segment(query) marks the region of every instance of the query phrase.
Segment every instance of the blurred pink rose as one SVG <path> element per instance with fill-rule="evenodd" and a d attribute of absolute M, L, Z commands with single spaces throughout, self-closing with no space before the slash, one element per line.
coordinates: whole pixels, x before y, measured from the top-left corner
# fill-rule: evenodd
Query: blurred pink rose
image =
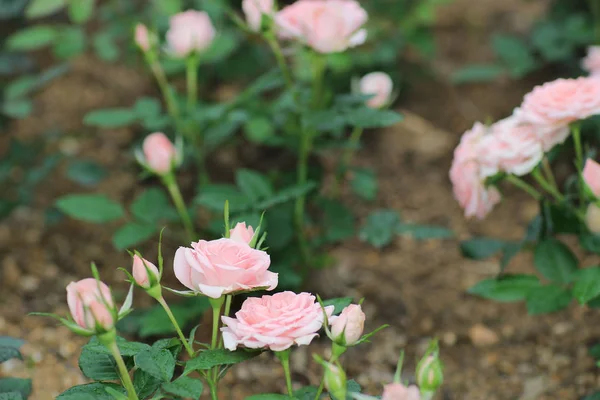
<path fill-rule="evenodd" d="M 588 206 L 586 213 L 585 219 L 586 225 L 590 232 L 596 234 L 600 234 L 600 208 L 595 204 L 593 203 Z"/>
<path fill-rule="evenodd" d="M 150 36 L 147 28 L 144 24 L 138 23 L 135 28 L 134 40 L 137 46 L 144 51 L 148 51 L 150 48 Z"/>
<path fill-rule="evenodd" d="M 114 307 L 111 293 L 109 287 L 105 284 L 93 278 L 88 278 L 76 282 L 72 282 L 66 287 L 67 293 L 67 301 L 70 312 L 76 324 L 85 329 L 92 330 L 96 330 L 96 326 L 100 327 L 105 330 L 109 330 L 113 328 L 115 323 Z"/>
<path fill-rule="evenodd" d="M 273 15 L 275 10 L 274 9 L 274 0 L 242 0 L 242 8 L 245 15 L 248 25 L 251 29 L 255 31 L 259 31 L 261 27 L 262 18 L 263 14 L 268 15 Z"/>
<path fill-rule="evenodd" d="M 480 157 L 482 168 L 482 174 L 485 176 L 491 176 L 501 171 L 520 176 L 526 175 L 534 169 L 540 162 L 543 158 L 544 154 L 538 133 L 537 127 L 528 123 L 522 123 L 514 117 L 508 117 L 488 127 L 488 133 L 482 137 L 480 144 L 481 152 Z"/>
<path fill-rule="evenodd" d="M 600 198 L 600 164 L 591 159 L 587 159 L 582 173 L 583 179 L 592 192 L 595 196 Z"/>
<path fill-rule="evenodd" d="M 361 338 L 364 328 L 364 324 L 366 317 L 360 305 L 352 304 L 343 309 L 343 310 L 339 316 L 332 316 L 329 321 L 331 325 L 331 334 L 335 341 L 343 339 L 343 342 L 347 345 L 353 345 Z"/>
<path fill-rule="evenodd" d="M 450 179 L 453 185 L 454 196 L 465 211 L 465 217 L 476 217 L 482 220 L 501 199 L 500 194 L 495 187 L 485 187 L 485 180 L 489 175 L 484 174 L 480 158 L 481 150 L 480 142 L 485 135 L 488 128 L 480 123 L 475 123 L 472 129 L 466 132 L 454 152 L 454 157 L 450 172 Z"/>
<path fill-rule="evenodd" d="M 587 56 L 582 60 L 581 64 L 582 68 L 586 71 L 591 75 L 600 75 L 600 46 L 589 46 Z"/>
<path fill-rule="evenodd" d="M 515 110 L 515 116 L 524 121 L 537 125 L 547 134 L 562 137 L 555 131 L 567 128 L 568 124 L 600 113 L 600 79 L 595 77 L 581 77 L 576 79 L 558 79 L 536 87 L 529 93 L 524 96 L 524 100 L 520 107 Z"/>
<path fill-rule="evenodd" d="M 178 151 L 171 141 L 163 133 L 157 132 L 149 135 L 145 138 L 142 146 L 144 158 L 140 162 L 159 175 L 163 175 L 171 171 L 174 165 L 178 164 L 179 160 Z"/>
<path fill-rule="evenodd" d="M 278 33 L 281 38 L 299 40 L 320 53 L 329 53 L 342 52 L 349 48 L 365 43 L 367 33 L 365 29 L 361 29 L 368 19 L 367 13 L 356 0 L 299 0 L 277 13 L 275 19 L 278 29 Z"/>
<path fill-rule="evenodd" d="M 223 238 L 218 240 L 206 241 L 202 240 L 192 243 L 191 248 L 181 247 L 176 251 L 174 262 L 174 269 L 177 279 L 185 286 L 192 290 L 197 291 L 211 298 L 218 298 L 225 294 L 261 289 L 272 290 L 278 285 L 278 274 L 268 271 L 270 264 L 270 257 L 266 252 L 250 248 L 247 243 L 241 243 L 228 238 Z"/>
<path fill-rule="evenodd" d="M 244 301 L 240 310 L 235 314 L 235 318 L 223 316 L 222 320 L 225 326 L 221 328 L 225 347 L 232 351 L 241 346 L 254 349 L 263 348 L 268 348 L 273 351 L 283 351 L 294 345 L 308 345 L 317 336 L 317 332 L 321 329 L 324 319 L 323 310 L 313 295 L 306 293 L 295 294 L 289 291 L 259 297 L 251 297 Z M 327 306 L 326 311 L 328 318 L 333 311 L 334 306 Z"/>
<path fill-rule="evenodd" d="M 145 259 L 144 259 L 137 255 L 133 255 L 133 261 L 132 274 L 135 281 L 138 285 L 144 288 L 150 288 L 150 278 L 148 272 L 154 275 L 154 281 L 156 282 L 160 280 L 159 271 L 157 267 L 152 263 Z"/>
<path fill-rule="evenodd" d="M 170 27 L 166 34 L 166 39 L 170 52 L 176 56 L 181 57 L 185 57 L 194 52 L 201 52 L 209 48 L 213 41 L 216 34 L 214 27 L 207 13 L 193 10 L 189 10 L 173 15 L 170 19 Z"/>
<path fill-rule="evenodd" d="M 234 228 L 230 230 L 230 238 L 235 241 L 243 243 L 249 244 L 252 240 L 254 233 L 252 226 L 247 227 L 245 222 L 241 222 L 236 224 Z"/>
<path fill-rule="evenodd" d="M 384 389 L 381 400 L 420 400 L 420 394 L 419 390 L 416 386 L 412 385 L 407 387 L 399 383 L 391 383 L 384 386 Z"/>
<path fill-rule="evenodd" d="M 375 95 L 367 101 L 367 105 L 372 108 L 380 108 L 385 106 L 390 102 L 390 98 L 393 90 L 393 82 L 389 75 L 383 72 L 373 72 L 364 76 L 360 81 L 360 93 L 367 95 Z"/>

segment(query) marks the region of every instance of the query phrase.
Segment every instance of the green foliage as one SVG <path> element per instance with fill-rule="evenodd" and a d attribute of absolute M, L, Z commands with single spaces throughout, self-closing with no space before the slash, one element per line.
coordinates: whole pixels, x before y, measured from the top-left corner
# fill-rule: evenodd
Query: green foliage
<path fill-rule="evenodd" d="M 48 16 L 52 14 L 56 13 L 62 9 L 67 5 L 67 0 L 31 0 L 28 5 L 25 11 L 25 16 L 30 19 L 44 17 Z"/>
<path fill-rule="evenodd" d="M 572 294 L 569 290 L 557 285 L 551 284 L 531 289 L 528 294 L 526 302 L 528 312 L 532 315 L 542 314 L 555 312 L 566 308 L 570 303 L 572 299 Z"/>
<path fill-rule="evenodd" d="M 92 15 L 94 10 L 96 0 L 79 0 L 75 1 L 69 1 L 68 13 L 71 20 L 75 23 L 80 24 L 84 23 L 88 21 Z"/>
<path fill-rule="evenodd" d="M 186 362 L 184 374 L 193 371 L 197 371 L 208 370 L 215 366 L 228 365 L 233 365 L 250 359 L 260 354 L 260 351 L 249 351 L 242 349 L 234 351 L 230 351 L 226 349 L 217 349 L 213 350 L 207 350 L 202 352 L 196 357 Z"/>
<path fill-rule="evenodd" d="M 27 51 L 36 50 L 52 44 L 59 34 L 55 27 L 48 25 L 35 25 L 21 30 L 13 34 L 6 39 L 6 45 L 8 49 L 18 51 Z"/>
<path fill-rule="evenodd" d="M 534 252 L 534 264 L 536 268 L 543 276 L 552 281 L 560 283 L 568 283 L 572 281 L 578 268 L 578 262 L 577 258 L 566 245 L 555 239 L 547 239 L 538 243 Z"/>
<path fill-rule="evenodd" d="M 106 389 L 110 388 L 117 391 L 117 392 L 125 394 L 125 389 L 115 383 L 105 383 L 96 382 L 87 384 L 75 386 L 60 394 L 56 399 L 59 400 L 114 400 L 113 395 L 108 393 Z"/>
<path fill-rule="evenodd" d="M 17 393 L 21 395 L 25 399 L 30 396 L 32 389 L 32 382 L 30 379 L 12 378 L 0 378 L 0 393 Z"/>
<path fill-rule="evenodd" d="M 573 287 L 573 296 L 581 305 L 585 304 L 600 294 L 600 267 L 591 267 L 578 271 L 575 283 Z"/>
<path fill-rule="evenodd" d="M 134 359 L 136 367 L 140 369 L 163 382 L 168 382 L 172 379 L 176 362 L 174 356 L 169 350 L 165 349 L 149 348 L 151 349 L 143 350 L 135 355 Z"/>
<path fill-rule="evenodd" d="M 110 199 L 104 195 L 98 194 L 73 194 L 64 196 L 56 200 L 55 205 L 59 210 L 73 218 L 87 222 L 98 223 L 102 223 L 117 220 L 123 217 L 125 213 L 120 204 Z"/>
<path fill-rule="evenodd" d="M 201 395 L 203 390 L 203 386 L 202 382 L 196 379 L 193 379 L 186 376 L 182 376 L 172 382 L 165 383 L 160 388 L 165 392 L 174 395 L 195 400 L 199 399 Z"/>
<path fill-rule="evenodd" d="M 84 122 L 86 125 L 104 128 L 117 128 L 130 125 L 137 121 L 137 116 L 134 110 L 125 108 L 115 108 L 111 109 L 95 110 L 85 115 Z"/>
<path fill-rule="evenodd" d="M 395 211 L 391 210 L 379 210 L 373 212 L 369 215 L 365 224 L 361 230 L 359 236 L 361 240 L 366 241 L 372 245 L 379 248 L 388 245 L 392 241 L 401 222 L 399 214 Z"/>
<path fill-rule="evenodd" d="M 333 315 L 337 315 L 337 314 L 341 313 L 342 310 L 349 305 L 352 304 L 353 300 L 351 297 L 342 297 L 344 298 L 339 298 L 331 299 L 323 301 L 323 306 L 327 307 L 333 305 L 334 307 Z"/>
<path fill-rule="evenodd" d="M 0 363 L 7 361 L 14 358 L 22 359 L 22 356 L 19 350 L 22 345 L 25 344 L 23 340 L 10 337 L 6 336 L 0 336 Z"/>
<path fill-rule="evenodd" d="M 375 199 L 377 194 L 378 188 L 377 178 L 375 173 L 373 170 L 364 168 L 357 168 L 352 170 L 352 175 L 350 179 L 350 184 L 352 189 L 354 193 L 360 197 L 364 198 L 366 200 L 371 201 Z"/>
<path fill-rule="evenodd" d="M 94 186 L 104 179 L 106 177 L 107 173 L 106 169 L 96 162 L 89 160 L 75 160 L 70 163 L 67 169 L 67 175 L 71 180 L 84 186 Z"/>
<path fill-rule="evenodd" d="M 532 289 L 539 288 L 541 284 L 538 278 L 533 275 L 506 275 L 495 279 L 488 279 L 481 281 L 469 289 L 468 293 L 480 296 L 489 299 L 501 302 L 512 302 L 525 300 Z"/>

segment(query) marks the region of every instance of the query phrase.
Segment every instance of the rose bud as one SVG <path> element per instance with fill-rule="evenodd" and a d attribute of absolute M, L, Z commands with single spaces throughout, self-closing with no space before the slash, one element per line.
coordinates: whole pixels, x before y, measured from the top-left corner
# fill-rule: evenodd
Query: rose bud
<path fill-rule="evenodd" d="M 411 385 L 407 387 L 399 383 L 391 383 L 384 386 L 383 394 L 382 395 L 381 400 L 421 400 L 419 389 L 415 386 Z"/>
<path fill-rule="evenodd" d="M 142 147 L 142 153 L 137 152 L 136 157 L 139 163 L 144 166 L 157 175 L 165 175 L 172 171 L 172 169 L 180 164 L 181 160 L 181 150 L 176 147 L 163 133 L 157 132 L 149 135 L 145 138 Z"/>
<path fill-rule="evenodd" d="M 254 235 L 254 231 L 252 226 L 246 226 L 246 222 L 241 222 L 236 224 L 234 228 L 230 230 L 230 239 L 231 239 L 237 242 L 249 244 L 252 240 Z"/>
<path fill-rule="evenodd" d="M 600 75 L 600 46 L 589 46 L 588 49 L 587 56 L 582 60 L 581 65 L 583 69 L 587 71 L 591 75 Z"/>
<path fill-rule="evenodd" d="M 145 52 L 150 50 L 151 46 L 150 41 L 150 36 L 149 32 L 147 28 L 144 24 L 138 23 L 135 28 L 134 39 L 135 43 L 141 50 Z"/>
<path fill-rule="evenodd" d="M 332 339 L 337 343 L 343 346 L 350 346 L 355 344 L 361 337 L 363 333 L 366 316 L 362 310 L 360 305 L 351 304 L 344 309 L 339 316 L 335 316 L 330 319 Z"/>
<path fill-rule="evenodd" d="M 166 39 L 170 53 L 181 58 L 186 57 L 195 52 L 201 53 L 209 48 L 215 37 L 215 29 L 207 13 L 193 10 L 189 10 L 176 14 L 170 18 L 170 26 L 166 35 Z"/>
<path fill-rule="evenodd" d="M 367 106 L 373 108 L 381 108 L 387 106 L 390 102 L 393 89 L 393 82 L 389 75 L 383 72 L 373 72 L 366 75 L 360 80 L 359 87 L 362 94 L 374 96 L 367 100 Z"/>
<path fill-rule="evenodd" d="M 443 384 L 443 368 L 436 351 L 433 351 L 419 362 L 416 369 L 416 380 L 422 393 L 433 393 Z"/>
<path fill-rule="evenodd" d="M 261 30 L 261 26 L 263 15 L 272 16 L 274 13 L 274 0 L 242 0 L 242 9 L 245 15 L 247 23 L 250 29 L 254 31 L 258 31 Z"/>
<path fill-rule="evenodd" d="M 160 281 L 160 276 L 158 268 L 152 263 L 141 257 L 136 254 L 133 257 L 133 261 L 132 274 L 136 284 L 143 288 L 148 289 L 155 285 Z"/>
<path fill-rule="evenodd" d="M 600 197 L 600 164 L 591 159 L 587 159 L 582 173 L 583 179 L 595 197 Z"/>
<path fill-rule="evenodd" d="M 347 380 L 346 375 L 343 369 L 335 365 L 330 363 L 325 363 L 325 371 L 324 380 L 325 386 L 330 394 L 334 400 L 345 400 L 347 392 Z"/>
<path fill-rule="evenodd" d="M 590 232 L 596 234 L 600 234 L 600 207 L 593 203 L 588 206 L 586 213 L 585 220 L 586 225 Z"/>
<path fill-rule="evenodd" d="M 116 321 L 116 312 L 109 287 L 105 284 L 93 278 L 88 278 L 75 282 L 71 282 L 67 287 L 67 302 L 72 316 L 76 324 L 82 328 L 100 333 L 113 329 Z"/>

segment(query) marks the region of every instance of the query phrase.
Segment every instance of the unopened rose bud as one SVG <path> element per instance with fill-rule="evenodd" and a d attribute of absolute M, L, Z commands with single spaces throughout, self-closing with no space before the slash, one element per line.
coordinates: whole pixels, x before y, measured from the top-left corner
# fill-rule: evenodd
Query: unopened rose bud
<path fill-rule="evenodd" d="M 420 400 L 420 393 L 419 389 L 415 385 L 411 385 L 407 387 L 399 383 L 392 383 L 384 386 L 383 394 L 382 395 L 381 400 Z"/>
<path fill-rule="evenodd" d="M 275 13 L 274 6 L 274 0 L 242 0 L 242 8 L 246 18 L 247 23 L 250 29 L 254 31 L 258 31 L 261 29 L 261 25 L 263 17 L 263 15 L 271 16 Z"/>
<path fill-rule="evenodd" d="M 142 258 L 136 254 L 133 257 L 133 261 L 132 274 L 136 284 L 143 288 L 147 289 L 153 286 L 153 282 L 155 284 L 159 282 L 160 278 L 159 271 L 157 267 L 152 263 Z"/>
<path fill-rule="evenodd" d="M 170 19 L 170 26 L 166 35 L 166 39 L 170 52 L 177 57 L 186 57 L 195 52 L 199 53 L 208 49 L 214 40 L 216 32 L 214 27 L 207 13 L 193 10 L 190 10 L 173 15 Z"/>
<path fill-rule="evenodd" d="M 333 340 L 337 343 L 343 346 L 350 346 L 355 344 L 362 336 L 364 329 L 364 324 L 366 317 L 360 305 L 351 304 L 344 309 L 339 316 L 332 317 L 330 321 L 331 323 L 331 332 Z"/>
<path fill-rule="evenodd" d="M 67 303 L 74 321 L 78 325 L 82 328 L 99 333 L 111 330 L 114 326 L 116 321 L 116 312 L 109 287 L 104 283 L 92 278 L 88 278 L 75 282 L 71 282 L 67 287 Z"/>
<path fill-rule="evenodd" d="M 600 207 L 593 203 L 588 206 L 586 213 L 585 220 L 586 225 L 590 232 L 596 234 L 600 234 Z"/>
<path fill-rule="evenodd" d="M 334 400 L 345 400 L 347 392 L 347 380 L 346 375 L 342 368 L 328 362 L 325 366 L 325 374 L 324 378 L 325 386 L 330 394 Z"/>
<path fill-rule="evenodd" d="M 374 95 L 367 102 L 367 106 L 374 108 L 381 108 L 389 104 L 390 102 L 393 89 L 393 82 L 389 75 L 383 72 L 373 72 L 364 76 L 360 81 L 359 87 L 362 94 L 369 95 Z"/>
<path fill-rule="evenodd" d="M 136 154 L 139 163 L 146 167 L 154 173 L 160 175 L 164 175 L 168 173 L 181 162 L 180 150 L 174 146 L 172 142 L 163 133 L 158 132 L 148 135 L 145 139 L 142 146 L 142 154 Z"/>
<path fill-rule="evenodd" d="M 418 363 L 416 371 L 416 380 L 421 392 L 433 393 L 443 384 L 443 368 L 436 351 L 427 355 Z"/>
<path fill-rule="evenodd" d="M 587 159 L 584 168 L 582 172 L 583 179 L 595 197 L 600 197 L 600 164 L 591 159 Z"/>
<path fill-rule="evenodd" d="M 230 238 L 235 241 L 242 243 L 246 243 L 249 244 L 252 240 L 254 233 L 252 226 L 246 226 L 246 222 L 241 222 L 236 224 L 234 228 L 230 230 Z"/>
<path fill-rule="evenodd" d="M 144 24 L 138 23 L 135 28 L 134 40 L 136 44 L 141 50 L 146 51 L 150 50 L 151 46 L 150 40 L 150 36 L 149 32 L 147 28 Z"/>

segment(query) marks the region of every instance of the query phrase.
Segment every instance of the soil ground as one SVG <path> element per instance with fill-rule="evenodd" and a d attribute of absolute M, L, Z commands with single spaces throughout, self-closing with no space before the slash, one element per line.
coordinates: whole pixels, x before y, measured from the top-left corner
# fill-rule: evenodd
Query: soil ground
<path fill-rule="evenodd" d="M 484 222 L 465 221 L 453 198 L 447 174 L 453 149 L 463 131 L 475 121 L 505 117 L 539 79 L 519 82 L 503 80 L 488 84 L 454 87 L 447 82 L 448 73 L 465 63 L 488 61 L 491 55 L 487 45 L 491 30 L 524 30 L 543 10 L 545 2 L 456 0 L 442 10 L 436 27 L 439 51 L 432 63 L 436 78 L 418 78 L 401 104 L 407 120 L 392 129 L 370 133 L 355 163 L 376 169 L 381 183 L 376 207 L 401 210 L 404 220 L 447 226 L 457 233 L 456 239 L 418 242 L 403 236 L 381 251 L 353 239 L 333 250 L 337 265 L 312 276 L 306 289 L 320 293 L 324 298 L 346 295 L 364 299 L 368 330 L 385 323 L 392 325 L 360 349 L 352 349 L 345 357 L 348 374 L 373 393 L 379 393 L 382 384 L 391 380 L 400 349 L 407 349 L 407 372 L 430 338 L 441 337 L 446 380 L 440 399 L 467 400 L 576 400 L 600 387 L 600 380 L 593 360 L 586 351 L 600 336 L 600 320 L 596 311 L 576 307 L 548 316 L 528 316 L 523 304 L 497 304 L 466 295 L 465 290 L 481 279 L 493 276 L 499 269 L 498 260 L 476 261 L 463 259 L 458 250 L 458 241 L 478 234 L 514 239 L 521 238 L 527 222 L 536 212 L 536 204 L 517 191 L 506 190 L 506 199 Z M 66 221 L 54 226 L 46 226 L 43 210 L 58 196 L 79 189 L 58 171 L 39 186 L 34 204 L 20 209 L 0 225 L 0 334 L 25 338 L 26 362 L 12 361 L 2 365 L 0 375 L 33 377 L 35 400 L 51 399 L 70 386 L 85 382 L 77 367 L 78 348 L 86 341 L 45 319 L 24 316 L 31 311 L 66 313 L 63 290 L 68 282 L 87 276 L 89 261 L 96 260 L 105 279 L 117 283 L 124 278 L 113 268 L 130 264 L 127 254 L 114 251 L 109 237 L 114 227 Z M 130 149 L 134 136 L 129 130 L 86 132 L 80 122 L 88 109 L 131 104 L 136 97 L 152 90 L 151 82 L 140 71 L 121 66 L 103 65 L 89 56 L 76 61 L 71 72 L 37 95 L 35 116 L 13 123 L 0 142 L 3 147 L 10 136 L 34 141 L 39 133 L 55 127 L 66 133 L 55 146 L 64 154 L 93 159 L 110 168 L 111 174 L 98 189 L 115 199 L 131 201 L 139 187 Z M 272 385 L 282 373 L 274 359 L 263 356 L 233 369 L 223 386 L 223 399 L 242 399 L 244 395 L 261 390 L 276 392 L 285 388 Z M 309 352 L 326 352 L 325 343 L 317 343 L 309 348 L 299 349 L 293 359 L 295 385 L 315 383 L 320 372 Z M 531 258 L 520 254 L 509 267 L 513 271 L 530 271 Z M 372 204 L 351 204 L 359 215 L 365 216 Z M 173 254 L 178 241 L 167 241 L 164 254 Z"/>

